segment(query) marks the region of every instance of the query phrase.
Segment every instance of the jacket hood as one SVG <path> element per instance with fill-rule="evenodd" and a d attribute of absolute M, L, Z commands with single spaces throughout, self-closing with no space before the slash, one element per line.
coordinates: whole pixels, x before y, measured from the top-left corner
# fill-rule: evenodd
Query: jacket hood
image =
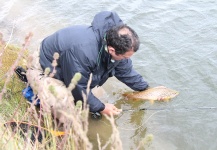
<path fill-rule="evenodd" d="M 121 25 L 123 24 L 123 22 L 120 18 L 116 12 L 107 11 L 103 11 L 95 15 L 94 20 L 93 18 L 92 24 L 91 24 L 94 31 L 98 36 L 97 35 L 97 39 L 99 42 L 101 38 L 102 40 L 104 36 L 106 32 L 106 31 L 114 26 Z"/>

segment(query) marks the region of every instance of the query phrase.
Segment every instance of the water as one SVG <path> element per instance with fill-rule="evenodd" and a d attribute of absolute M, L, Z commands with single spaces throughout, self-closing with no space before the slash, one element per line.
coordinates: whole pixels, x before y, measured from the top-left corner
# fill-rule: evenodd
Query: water
<path fill-rule="evenodd" d="M 174 108 L 166 110 L 155 110 L 124 112 L 116 118 L 116 123 L 119 129 L 121 138 L 123 143 L 123 149 L 128 150 L 135 149 L 142 138 L 149 134 L 153 134 L 154 138 L 151 144 L 145 149 L 156 150 L 202 150 L 206 149 L 213 150 L 217 149 L 217 131 L 216 127 L 217 121 L 217 109 L 179 109 L 185 107 L 193 108 L 206 106 L 209 107 L 217 107 L 217 103 L 216 99 L 217 95 L 217 78 L 216 74 L 217 68 L 217 53 L 216 49 L 217 33 L 217 1 L 213 0 L 159 0 L 153 1 L 149 0 L 123 1 L 125 0 L 116 1 L 112 0 L 108 1 L 104 0 L 100 1 L 92 0 L 87 1 L 69 0 L 64 1 L 56 0 L 40 0 L 36 1 L 24 0 L 10 0 L 6 1 L 0 0 L 0 30 L 4 35 L 5 40 L 18 44 L 23 43 L 25 35 L 30 31 L 34 33 L 33 39 L 29 47 L 32 50 L 36 49 L 43 38 L 59 29 L 70 25 L 81 24 L 90 24 L 94 15 L 101 10 L 111 10 L 116 11 L 125 22 L 137 31 L 141 40 L 141 46 L 139 51 L 132 57 L 133 61 L 134 67 L 145 79 L 152 87 L 162 85 L 179 91 L 180 95 L 168 102 L 157 102 L 153 104 L 143 101 L 135 102 L 123 100 L 118 93 L 127 88 L 124 85 L 117 82 L 113 79 L 104 86 L 109 94 L 108 101 L 115 103 L 119 108 L 134 109 L 146 107 L 157 108 Z M 103 143 L 105 143 L 111 131 L 108 122 L 104 119 L 100 121 L 90 121 L 90 140 L 96 143 L 95 136 L 97 130 L 99 132 Z"/>

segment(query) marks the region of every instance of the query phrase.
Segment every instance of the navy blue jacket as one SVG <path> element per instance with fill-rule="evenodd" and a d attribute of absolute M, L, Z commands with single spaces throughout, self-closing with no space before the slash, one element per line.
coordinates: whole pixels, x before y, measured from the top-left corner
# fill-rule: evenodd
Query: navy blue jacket
<path fill-rule="evenodd" d="M 126 59 L 118 61 L 112 62 L 110 54 L 105 50 L 105 43 L 103 42 L 103 38 L 107 30 L 114 26 L 123 24 L 122 20 L 119 17 L 115 12 L 104 11 L 97 14 L 94 18 L 91 26 L 82 25 L 72 26 L 62 29 L 47 37 L 42 41 L 40 49 L 40 63 L 43 69 L 48 67 L 52 68 L 51 64 L 53 60 L 53 55 L 56 51 L 61 55 L 58 61 L 57 72 L 54 77 L 64 82 L 67 87 L 76 72 L 80 72 L 82 75 L 82 79 L 78 83 L 77 87 L 71 92 L 76 100 L 83 100 L 81 92 L 83 90 L 86 94 L 87 83 L 91 73 L 93 74 L 92 82 L 90 88 L 93 88 L 98 85 L 101 86 L 109 77 L 114 76 L 119 80 L 134 90 L 143 90 L 147 88 L 148 84 L 143 80 L 142 76 L 132 69 L 132 64 L 131 59 Z M 95 112 L 102 111 L 106 106 L 90 92 L 88 96 L 88 102 L 91 112 Z"/>

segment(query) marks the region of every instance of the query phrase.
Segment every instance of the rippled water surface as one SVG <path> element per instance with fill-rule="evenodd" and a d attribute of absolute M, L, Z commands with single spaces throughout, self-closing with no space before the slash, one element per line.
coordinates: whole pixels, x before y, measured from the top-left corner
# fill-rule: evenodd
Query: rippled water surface
<path fill-rule="evenodd" d="M 30 49 L 36 49 L 43 38 L 59 29 L 70 25 L 81 24 L 90 24 L 94 15 L 98 12 L 104 10 L 109 10 L 116 11 L 125 23 L 126 23 L 136 30 L 141 40 L 141 45 L 140 50 L 132 57 L 134 67 L 145 79 L 152 87 L 162 85 L 180 91 L 179 96 L 167 102 L 157 102 L 153 103 L 142 101 L 127 101 L 120 97 L 119 93 L 123 91 L 127 87 L 113 79 L 106 83 L 105 88 L 109 95 L 107 100 L 124 109 L 155 108 L 158 110 L 134 111 L 125 111 L 119 116 L 115 118 L 123 144 L 123 150 L 135 150 L 142 138 L 149 134 L 153 134 L 154 138 L 151 144 L 145 149 L 162 150 L 202 150 L 206 149 L 213 150 L 217 149 L 217 108 L 217 48 L 216 44 L 217 38 L 217 1 L 213 0 L 134 0 L 124 1 L 104 0 L 100 1 L 94 0 L 85 1 L 73 0 L 39 0 L 35 1 L 27 0 L 0 0 L 0 30 L 4 35 L 5 40 L 19 44 L 23 42 L 26 34 L 30 31 L 34 33 Z M 96 130 L 100 135 L 103 143 L 105 143 L 111 131 L 109 123 L 104 119 L 97 121 L 90 120 L 90 138 L 93 143 L 96 143 Z M 198 107 L 203 107 L 203 109 L 198 109 Z M 208 108 L 213 107 L 213 109 L 205 109 Z M 162 110 L 158 108 L 167 108 Z"/>

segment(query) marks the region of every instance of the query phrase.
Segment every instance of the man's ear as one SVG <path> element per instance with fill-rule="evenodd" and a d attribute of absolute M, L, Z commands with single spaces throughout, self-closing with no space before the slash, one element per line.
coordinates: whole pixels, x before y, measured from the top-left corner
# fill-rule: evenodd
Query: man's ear
<path fill-rule="evenodd" d="M 109 54 L 112 54 L 110 55 L 115 54 L 115 49 L 113 47 L 109 46 L 108 45 L 108 50 Z"/>

